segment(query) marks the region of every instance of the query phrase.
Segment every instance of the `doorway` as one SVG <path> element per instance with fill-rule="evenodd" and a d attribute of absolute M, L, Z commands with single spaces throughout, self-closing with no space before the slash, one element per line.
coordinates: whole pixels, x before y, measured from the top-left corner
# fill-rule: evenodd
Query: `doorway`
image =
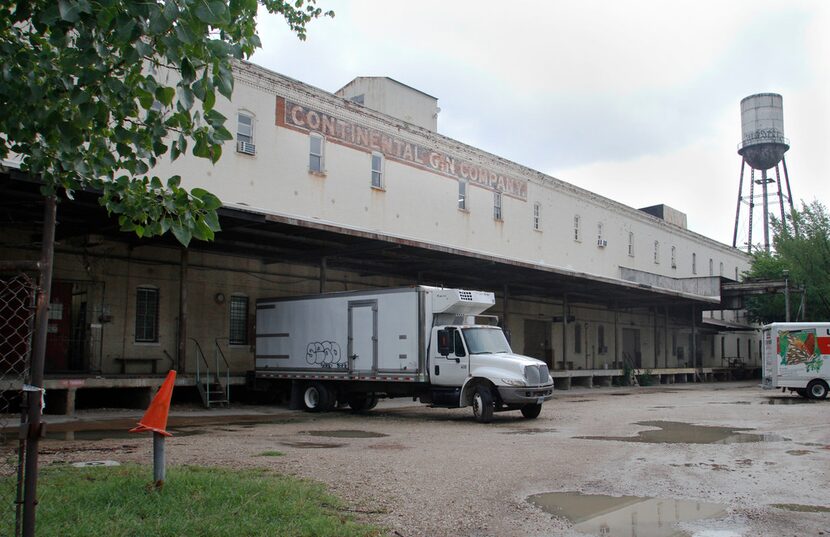
<path fill-rule="evenodd" d="M 526 319 L 524 322 L 524 347 L 523 354 L 543 361 L 548 365 L 549 369 L 553 369 L 553 361 L 552 330 L 552 323 L 548 321 Z"/>
<path fill-rule="evenodd" d="M 622 340 L 623 362 L 635 369 L 642 369 L 642 359 L 640 333 L 640 329 L 626 328 L 622 328 Z"/>

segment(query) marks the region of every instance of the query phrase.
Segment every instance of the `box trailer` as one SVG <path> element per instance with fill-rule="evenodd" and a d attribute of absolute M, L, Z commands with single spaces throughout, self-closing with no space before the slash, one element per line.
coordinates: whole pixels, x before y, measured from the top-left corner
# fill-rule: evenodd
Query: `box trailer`
<path fill-rule="evenodd" d="M 357 411 L 372 409 L 379 398 L 412 397 L 432 406 L 452 408 L 471 406 L 477 420 L 488 423 L 496 411 L 520 410 L 526 418 L 537 418 L 543 402 L 553 397 L 553 382 L 545 362 L 513 353 L 495 317 L 480 315 L 496 301 L 490 292 L 417 286 L 408 288 L 333 293 L 310 296 L 256 300 L 256 344 L 254 376 L 258 385 L 270 381 L 291 385 L 292 404 L 313 411 L 325 411 L 346 403 Z"/>
<path fill-rule="evenodd" d="M 763 375 L 762 388 L 767 389 L 778 389 L 794 391 L 804 398 L 823 399 L 827 397 L 830 384 L 830 323 L 773 323 L 763 327 Z"/>

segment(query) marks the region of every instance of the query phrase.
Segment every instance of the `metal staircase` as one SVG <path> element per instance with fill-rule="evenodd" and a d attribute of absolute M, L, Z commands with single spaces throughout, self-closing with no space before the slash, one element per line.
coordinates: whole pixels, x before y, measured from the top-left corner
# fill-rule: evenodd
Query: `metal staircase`
<path fill-rule="evenodd" d="M 194 343 L 196 362 L 196 385 L 205 407 L 210 408 L 218 406 L 223 407 L 229 407 L 230 371 L 229 364 L 221 349 L 219 342 L 222 338 L 216 338 L 213 353 L 213 368 L 205 355 L 198 341 L 194 338 L 188 338 Z"/>

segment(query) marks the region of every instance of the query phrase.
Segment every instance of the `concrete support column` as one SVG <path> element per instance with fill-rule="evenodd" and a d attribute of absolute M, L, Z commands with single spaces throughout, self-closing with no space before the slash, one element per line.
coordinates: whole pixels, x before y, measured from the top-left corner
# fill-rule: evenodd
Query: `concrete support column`
<path fill-rule="evenodd" d="M 568 354 L 567 349 L 567 339 L 568 341 L 567 332 L 569 309 L 567 294 L 563 294 L 563 304 L 562 309 L 563 313 L 562 318 L 562 356 L 561 361 L 563 370 L 567 370 L 567 358 Z"/>
<path fill-rule="evenodd" d="M 512 333 L 510 332 L 508 320 L 509 302 L 509 287 L 506 283 L 503 287 L 503 301 L 502 324 L 502 328 L 507 336 L 509 343 L 512 339 Z"/>
<path fill-rule="evenodd" d="M 178 333 L 179 337 L 178 346 L 178 356 L 177 371 L 181 374 L 186 372 L 187 329 L 188 306 L 188 288 L 187 284 L 188 276 L 188 251 L 185 247 L 181 249 L 180 274 L 179 321 L 179 328 Z"/>
<path fill-rule="evenodd" d="M 77 388 L 71 388 L 71 387 L 67 389 L 66 400 L 65 415 L 71 416 L 75 414 L 75 408 L 76 402 Z"/>
<path fill-rule="evenodd" d="M 325 293 L 325 291 L 327 280 L 327 257 L 322 257 L 320 261 L 319 278 L 319 293 L 321 294 Z"/>

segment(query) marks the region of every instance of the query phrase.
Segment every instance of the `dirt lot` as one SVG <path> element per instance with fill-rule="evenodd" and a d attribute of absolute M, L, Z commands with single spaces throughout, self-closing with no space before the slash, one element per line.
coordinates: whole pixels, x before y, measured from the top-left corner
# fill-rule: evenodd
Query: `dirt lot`
<path fill-rule="evenodd" d="M 167 441 L 168 463 L 268 468 L 325 482 L 360 518 L 386 526 L 395 536 L 583 536 L 566 519 L 554 517 L 527 501 L 532 494 L 559 491 L 720 503 L 725 514 L 682 526 L 686 534 L 670 533 L 676 529 L 649 530 L 646 512 L 624 512 L 622 527 L 601 527 L 595 535 L 786 536 L 830 535 L 830 512 L 806 512 L 816 507 L 830 508 L 830 401 L 806 402 L 793 396 L 760 390 L 754 382 L 629 388 L 576 389 L 558 393 L 536 420 L 524 420 L 518 412 L 498 414 L 491 425 L 474 423 L 470 409 L 451 410 L 431 409 L 409 401 L 384 403 L 367 415 L 355 415 L 346 410 L 319 415 L 277 409 L 235 408 L 228 414 L 245 413 L 245 418 L 227 416 L 227 423 L 186 429 L 200 434 L 175 436 Z M 105 459 L 151 462 L 150 436 L 95 440 L 45 441 L 43 462 Z M 677 424 L 752 429 L 755 438 Z M 179 424 L 196 423 L 205 412 L 177 412 Z M 665 437 L 638 437 L 641 431 L 666 431 Z M 659 509 L 670 509 L 661 501 L 656 509 L 660 519 L 671 519 Z M 279 457 L 260 456 L 273 449 L 285 454 Z M 783 509 L 773 504 L 801 505 Z M 660 520 L 657 526 L 673 526 Z"/>

